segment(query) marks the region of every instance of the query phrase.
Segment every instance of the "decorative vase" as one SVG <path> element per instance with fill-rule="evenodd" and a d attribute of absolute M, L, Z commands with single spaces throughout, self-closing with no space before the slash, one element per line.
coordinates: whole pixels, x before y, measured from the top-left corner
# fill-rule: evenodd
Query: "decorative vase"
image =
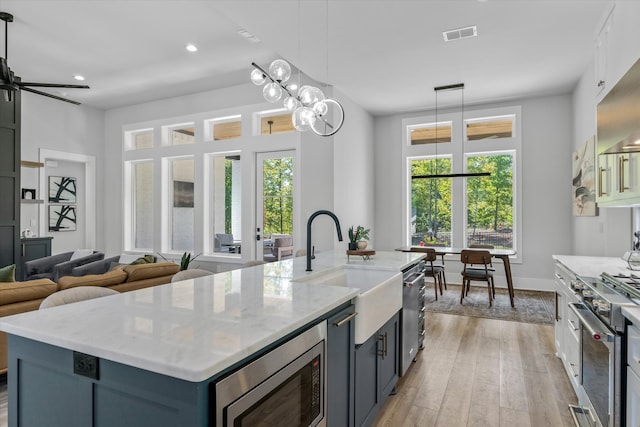
<path fill-rule="evenodd" d="M 348 250 L 357 250 L 358 246 L 357 248 L 357 243 L 348 243 Z"/>
<path fill-rule="evenodd" d="M 358 250 L 365 250 L 368 244 L 367 241 L 359 241 L 358 243 L 357 241 L 357 246 Z"/>

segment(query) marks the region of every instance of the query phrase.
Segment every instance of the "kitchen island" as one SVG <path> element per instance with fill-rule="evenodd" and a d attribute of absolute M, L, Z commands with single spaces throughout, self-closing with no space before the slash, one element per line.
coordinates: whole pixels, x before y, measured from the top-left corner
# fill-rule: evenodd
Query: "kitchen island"
<path fill-rule="evenodd" d="M 0 319 L 0 328 L 9 334 L 9 426 L 28 425 L 171 425 L 202 426 L 213 425 L 211 383 L 349 306 L 359 293 L 359 289 L 294 280 L 322 275 L 338 268 L 384 271 L 394 274 L 423 257 L 419 254 L 379 253 L 369 261 L 353 260 L 347 264 L 345 251 L 317 253 L 312 272 L 306 273 L 304 257 L 209 276 Z"/>

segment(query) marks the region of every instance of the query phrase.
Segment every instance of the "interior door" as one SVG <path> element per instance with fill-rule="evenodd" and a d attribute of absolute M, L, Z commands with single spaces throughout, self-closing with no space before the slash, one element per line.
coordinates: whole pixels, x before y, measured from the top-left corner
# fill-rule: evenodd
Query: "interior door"
<path fill-rule="evenodd" d="M 257 153 L 256 178 L 256 233 L 256 259 L 273 260 L 273 247 L 275 243 L 275 236 L 288 236 L 293 237 L 294 197 L 295 150 Z"/>

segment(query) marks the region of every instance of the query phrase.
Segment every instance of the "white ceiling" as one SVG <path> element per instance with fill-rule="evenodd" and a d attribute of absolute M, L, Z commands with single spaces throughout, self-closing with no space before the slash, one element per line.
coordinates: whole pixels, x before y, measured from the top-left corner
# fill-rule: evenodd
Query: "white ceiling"
<path fill-rule="evenodd" d="M 608 0 L 406 0 L 130 0 L 0 0 L 0 10 L 14 14 L 14 22 L 9 24 L 8 66 L 25 81 L 73 83 L 72 74 L 84 74 L 91 90 L 66 89 L 67 97 L 95 107 L 107 109 L 249 82 L 252 60 L 265 67 L 276 57 L 284 57 L 317 81 L 328 81 L 361 106 L 376 115 L 433 108 L 435 100 L 434 86 L 465 82 L 465 104 L 570 92 L 592 59 L 595 36 L 609 4 Z M 478 26 L 478 38 L 444 43 L 442 31 L 472 25 Z M 263 41 L 253 45 L 237 34 L 238 29 L 246 29 Z M 186 43 L 191 41 L 201 49 L 194 55 L 183 50 Z M 260 91 L 256 88 L 256 103 L 262 100 Z"/>

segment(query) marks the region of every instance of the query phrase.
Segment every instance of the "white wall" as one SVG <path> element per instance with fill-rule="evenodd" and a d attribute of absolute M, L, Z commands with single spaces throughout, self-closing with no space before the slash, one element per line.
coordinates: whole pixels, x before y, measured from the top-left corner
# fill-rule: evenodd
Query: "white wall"
<path fill-rule="evenodd" d="M 374 118 L 368 113 L 344 94 L 336 91 L 335 97 L 341 102 L 345 110 L 345 121 L 343 127 L 334 137 L 333 184 L 333 201 L 336 214 L 341 222 L 344 240 L 342 246 L 346 247 L 348 240 L 347 232 L 350 226 L 360 225 L 371 229 L 369 244 L 375 249 L 378 231 L 375 225 L 374 184 Z"/>
<path fill-rule="evenodd" d="M 606 62 L 607 76 L 606 89 L 598 95 L 595 74 L 595 57 L 587 66 L 573 93 L 572 101 L 573 113 L 573 149 L 582 145 L 596 133 L 596 117 L 597 101 L 603 97 L 626 72 L 640 56 L 640 46 L 637 42 L 640 37 L 640 28 L 637 24 L 637 18 L 640 14 L 640 2 L 616 1 L 613 13 L 613 23 L 608 36 L 607 57 Z M 606 256 L 618 257 L 631 248 L 632 234 L 631 208 L 600 208 L 598 217 L 573 217 L 572 222 L 573 237 L 572 244 L 572 253 L 577 255 Z M 600 30 L 601 24 L 594 31 L 594 39 Z"/>
<path fill-rule="evenodd" d="M 102 168 L 102 162 L 104 126 L 104 111 L 82 105 L 78 106 L 22 91 L 21 155 L 23 160 L 38 161 L 41 148 L 97 157 L 98 169 Z M 42 236 L 52 235 L 52 254 L 85 247 L 86 232 L 84 228 L 76 232 L 55 233 L 49 234 L 46 227 L 31 226 L 32 219 L 44 224 L 49 218 L 41 218 L 42 214 L 39 205 L 29 205 L 23 204 L 21 208 L 21 229 L 28 227 L 36 234 Z M 47 188 L 39 188 L 39 174 L 47 174 L 46 169 L 32 169 L 22 168 L 25 178 L 22 188 L 37 188 L 37 198 L 47 200 Z M 103 241 L 99 235 L 96 248 L 100 249 Z M 85 174 L 74 169 L 71 176 Z M 79 182 L 80 188 L 84 190 L 84 182 Z M 83 194 L 77 197 L 82 200 L 87 195 Z M 79 225 L 87 224 L 86 217 Z M 71 168 L 78 166 L 69 164 Z"/>

